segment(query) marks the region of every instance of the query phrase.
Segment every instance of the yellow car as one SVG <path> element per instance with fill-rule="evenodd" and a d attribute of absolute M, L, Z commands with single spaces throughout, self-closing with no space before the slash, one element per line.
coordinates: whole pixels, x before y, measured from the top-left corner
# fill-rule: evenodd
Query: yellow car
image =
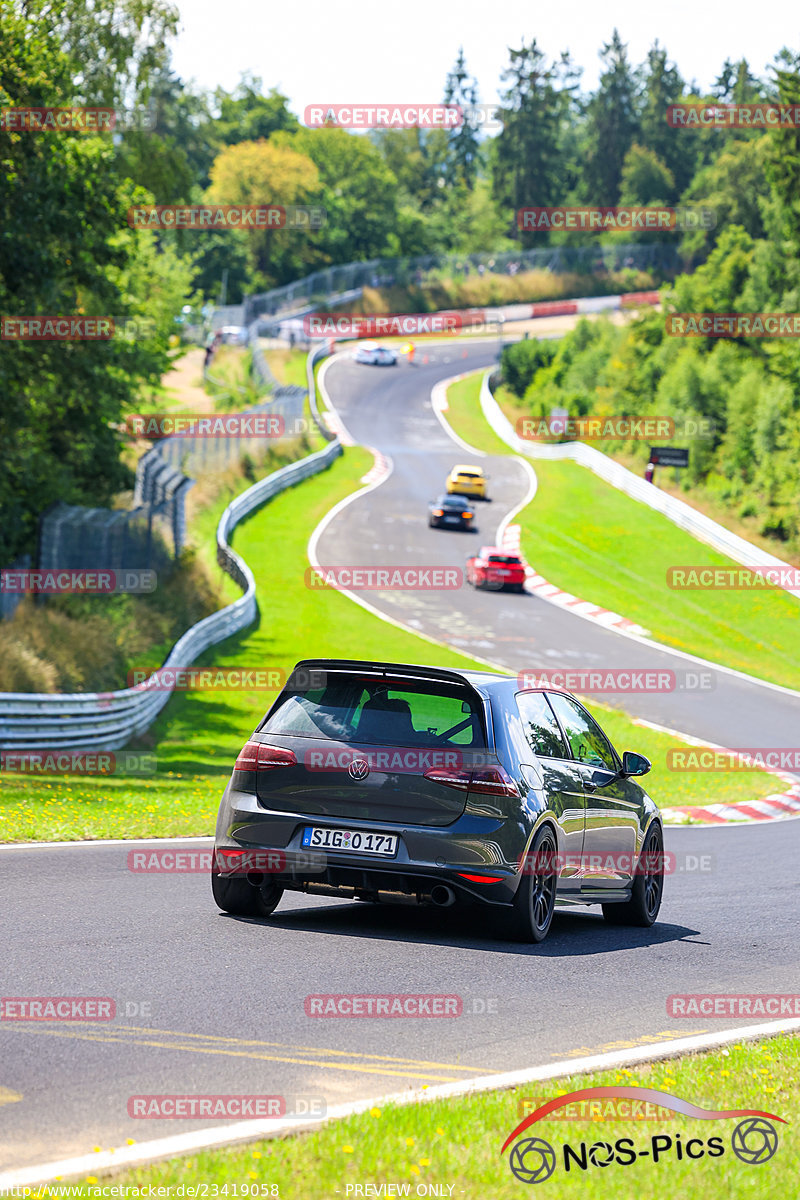
<path fill-rule="evenodd" d="M 449 494 L 456 494 L 486 499 L 487 481 L 482 468 L 478 466 L 461 464 L 454 467 L 451 471 L 446 481 L 446 489 Z"/>

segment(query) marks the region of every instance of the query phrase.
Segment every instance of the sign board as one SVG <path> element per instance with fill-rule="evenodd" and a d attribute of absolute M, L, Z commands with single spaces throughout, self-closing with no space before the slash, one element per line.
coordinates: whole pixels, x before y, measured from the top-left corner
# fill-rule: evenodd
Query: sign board
<path fill-rule="evenodd" d="M 667 447 L 651 447 L 649 462 L 655 465 L 683 468 L 688 467 L 689 459 L 689 452 L 688 448 Z"/>

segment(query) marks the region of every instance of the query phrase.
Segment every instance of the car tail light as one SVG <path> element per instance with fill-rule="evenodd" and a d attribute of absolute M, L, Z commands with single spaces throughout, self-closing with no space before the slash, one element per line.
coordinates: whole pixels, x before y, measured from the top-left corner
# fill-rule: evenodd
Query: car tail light
<path fill-rule="evenodd" d="M 434 509 L 432 515 L 438 516 L 442 516 L 443 514 L 443 510 L 441 509 Z"/>
<path fill-rule="evenodd" d="M 516 784 L 501 765 L 482 768 L 473 772 L 469 790 L 482 794 L 519 797 L 519 792 Z"/>
<path fill-rule="evenodd" d="M 431 768 L 424 773 L 425 778 L 459 790 L 470 791 L 484 795 L 512 796 L 519 797 L 519 791 L 514 781 L 501 766 L 497 765 L 471 771 L 446 768 Z"/>
<path fill-rule="evenodd" d="M 293 751 L 266 745 L 250 740 L 243 748 L 236 760 L 234 770 L 239 771 L 256 771 L 267 770 L 296 765 L 297 760 Z"/>
<path fill-rule="evenodd" d="M 459 790 L 468 790 L 472 773 L 468 770 L 460 770 L 443 767 L 430 768 L 424 772 L 424 778 L 434 781 Z"/>
<path fill-rule="evenodd" d="M 470 512 L 466 512 L 466 511 L 461 513 L 461 516 L 466 519 L 471 519 L 472 515 L 474 515 Z"/>
<path fill-rule="evenodd" d="M 471 882 L 491 884 L 503 881 L 501 877 L 466 873 L 462 872 L 456 873 L 461 877 Z"/>

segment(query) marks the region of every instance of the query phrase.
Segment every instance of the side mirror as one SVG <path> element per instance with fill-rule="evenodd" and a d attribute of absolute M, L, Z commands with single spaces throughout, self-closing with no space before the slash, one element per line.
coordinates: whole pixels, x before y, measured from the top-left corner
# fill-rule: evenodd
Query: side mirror
<path fill-rule="evenodd" d="M 624 777 L 633 776 L 641 776 L 647 774 L 651 769 L 651 762 L 645 756 L 635 752 L 624 751 L 622 761 L 622 773 Z"/>

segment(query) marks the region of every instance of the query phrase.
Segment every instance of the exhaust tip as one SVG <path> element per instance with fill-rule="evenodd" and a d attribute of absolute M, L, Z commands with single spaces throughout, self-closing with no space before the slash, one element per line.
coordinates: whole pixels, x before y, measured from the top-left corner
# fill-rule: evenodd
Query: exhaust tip
<path fill-rule="evenodd" d="M 441 907 L 448 907 L 454 904 L 456 898 L 454 890 L 449 885 L 439 884 L 434 886 L 431 892 L 431 899 L 434 904 Z"/>

